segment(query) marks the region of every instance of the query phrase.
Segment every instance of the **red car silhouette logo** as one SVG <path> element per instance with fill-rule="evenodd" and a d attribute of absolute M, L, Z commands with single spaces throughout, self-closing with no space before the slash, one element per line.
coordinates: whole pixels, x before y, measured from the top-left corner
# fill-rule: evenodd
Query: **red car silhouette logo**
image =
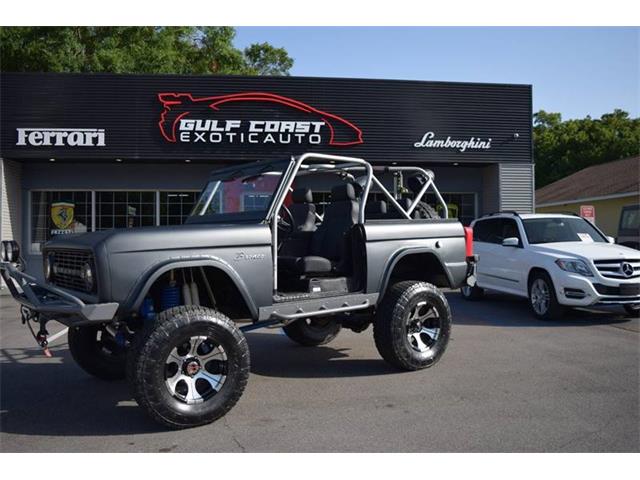
<path fill-rule="evenodd" d="M 334 146 L 348 146 L 363 143 L 362 131 L 348 120 L 333 114 L 315 108 L 302 102 L 275 94 L 260 92 L 248 92 L 242 93 L 218 96 L 196 97 L 189 93 L 159 93 L 158 98 L 164 107 L 158 125 L 162 135 L 168 142 L 177 143 L 176 129 L 180 120 L 190 114 L 192 109 L 200 107 L 204 105 L 217 112 L 226 104 L 238 102 L 268 102 L 285 106 L 320 118 L 325 122 L 330 132 L 329 145 Z"/>

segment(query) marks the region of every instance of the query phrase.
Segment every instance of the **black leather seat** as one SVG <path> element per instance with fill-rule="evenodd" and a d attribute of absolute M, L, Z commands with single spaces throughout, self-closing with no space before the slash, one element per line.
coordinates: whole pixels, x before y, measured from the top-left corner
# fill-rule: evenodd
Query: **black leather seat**
<path fill-rule="evenodd" d="M 312 191 L 308 188 L 301 188 L 293 190 L 292 195 L 293 204 L 289 208 L 294 219 L 298 231 L 305 232 L 311 232 L 316 230 L 316 207 L 313 201 Z"/>
<path fill-rule="evenodd" d="M 302 275 L 314 274 L 347 273 L 351 265 L 350 246 L 351 242 L 349 234 L 353 226 L 357 224 L 359 206 L 357 201 L 355 187 L 351 184 L 343 184 L 333 188 L 331 192 L 332 202 L 325 207 L 323 222 L 312 235 L 310 247 L 308 254 L 304 256 L 279 256 L 279 264 L 284 269 Z"/>
<path fill-rule="evenodd" d="M 387 218 L 388 214 L 388 204 L 384 201 L 371 201 L 366 203 L 366 207 L 365 214 L 367 219 L 382 219 Z"/>

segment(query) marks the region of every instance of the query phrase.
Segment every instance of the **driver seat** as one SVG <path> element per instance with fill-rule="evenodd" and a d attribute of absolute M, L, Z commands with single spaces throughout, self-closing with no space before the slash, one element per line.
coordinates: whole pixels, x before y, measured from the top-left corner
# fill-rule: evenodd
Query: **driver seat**
<path fill-rule="evenodd" d="M 297 226 L 296 230 L 300 232 L 311 232 L 316 230 L 316 207 L 313 201 L 313 192 L 308 188 L 299 188 L 292 191 L 292 203 L 289 208 L 292 215 Z"/>
<path fill-rule="evenodd" d="M 301 275 L 318 274 L 347 273 L 351 262 L 351 241 L 350 234 L 352 227 L 358 223 L 359 205 L 356 198 L 355 186 L 349 183 L 333 187 L 331 191 L 331 203 L 326 205 L 323 222 L 312 235 L 309 254 L 304 256 L 283 256 L 278 259 L 283 269 Z"/>

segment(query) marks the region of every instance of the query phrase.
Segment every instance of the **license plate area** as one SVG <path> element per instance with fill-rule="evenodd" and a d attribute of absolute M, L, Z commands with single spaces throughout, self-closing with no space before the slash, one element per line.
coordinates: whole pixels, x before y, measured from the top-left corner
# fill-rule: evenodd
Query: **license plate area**
<path fill-rule="evenodd" d="M 620 295 L 625 296 L 635 296 L 640 295 L 640 284 L 621 284 L 619 288 L 620 288 Z"/>

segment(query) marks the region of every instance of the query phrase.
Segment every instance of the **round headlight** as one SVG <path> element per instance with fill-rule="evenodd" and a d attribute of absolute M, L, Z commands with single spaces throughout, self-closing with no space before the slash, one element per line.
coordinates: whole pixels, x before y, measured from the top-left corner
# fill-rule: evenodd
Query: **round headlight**
<path fill-rule="evenodd" d="M 49 253 L 51 254 L 47 254 L 44 258 L 44 266 L 43 264 L 44 274 L 45 280 L 47 281 L 51 280 L 52 274 L 52 269 L 54 261 L 53 254 Z"/>
<path fill-rule="evenodd" d="M 11 256 L 11 261 L 14 262 L 18 262 L 20 258 L 20 249 L 19 244 L 15 241 L 10 241 L 11 249 L 12 249 Z"/>
<path fill-rule="evenodd" d="M 9 241 L 2 241 L 2 260 L 9 262 L 18 262 L 20 255 L 20 250 L 19 246 L 17 242 L 13 240 Z"/>
<path fill-rule="evenodd" d="M 86 262 L 83 266 L 81 271 L 81 275 L 83 279 L 88 290 L 92 290 L 94 285 L 94 280 L 93 271 L 90 263 Z"/>
<path fill-rule="evenodd" d="M 15 241 L 11 241 L 12 247 L 12 261 L 14 262 L 18 262 L 20 258 L 20 248 L 19 244 Z"/>

